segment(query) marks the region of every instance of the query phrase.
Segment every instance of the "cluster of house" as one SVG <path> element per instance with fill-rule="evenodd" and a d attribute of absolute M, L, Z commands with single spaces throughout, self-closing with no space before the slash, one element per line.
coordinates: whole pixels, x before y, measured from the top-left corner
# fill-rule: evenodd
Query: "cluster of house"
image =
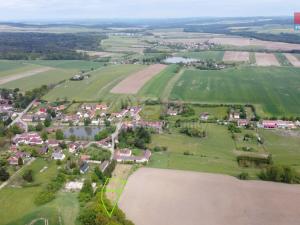
<path fill-rule="evenodd" d="M 69 123 L 71 122 L 75 125 L 83 125 L 85 119 L 90 119 L 91 121 L 91 125 L 97 126 L 100 125 L 104 125 L 104 119 L 102 118 L 106 117 L 106 111 L 108 110 L 108 106 L 105 104 L 83 104 L 80 108 L 76 114 L 68 115 L 63 115 L 61 119 L 61 121 L 65 123 Z M 97 114 L 98 111 L 100 111 L 100 114 Z"/>
<path fill-rule="evenodd" d="M 136 156 L 132 155 L 132 151 L 129 149 L 119 149 L 121 150 L 116 150 L 113 157 L 117 162 L 124 163 L 147 163 L 149 160 L 151 156 L 151 151 L 147 150 L 144 150 L 142 155 L 140 156 Z"/>
<path fill-rule="evenodd" d="M 113 113 L 111 115 L 109 119 L 107 120 L 112 121 L 115 119 L 120 119 L 126 117 L 124 116 L 129 116 L 134 120 L 140 120 L 141 118 L 139 114 L 141 112 L 142 108 L 142 107 L 135 106 L 133 107 L 128 107 L 127 109 L 123 109 L 121 112 Z"/>
<path fill-rule="evenodd" d="M 33 111 L 35 112 L 30 112 L 23 115 L 21 119 L 25 122 L 41 122 L 45 121 L 48 116 L 48 110 L 52 110 L 56 113 L 56 117 L 58 118 L 62 115 L 62 111 L 65 109 L 65 105 L 52 106 L 47 104 L 41 107 L 42 103 L 38 101 L 35 101 L 33 104 L 33 109 L 37 109 Z"/>
<path fill-rule="evenodd" d="M 158 133 L 162 133 L 163 131 L 164 122 L 160 121 L 153 121 L 155 122 L 146 121 L 138 120 L 140 121 L 133 120 L 135 121 L 127 121 L 123 123 L 122 128 L 123 129 L 125 130 L 130 129 L 134 129 L 140 127 L 148 128 L 153 130 Z"/>
<path fill-rule="evenodd" d="M 7 99 L 4 99 L 0 98 L 0 120 L 4 122 L 8 120 L 10 118 L 16 117 L 17 115 L 16 110 L 13 106 L 11 101 Z"/>
<path fill-rule="evenodd" d="M 300 127 L 300 121 L 293 122 L 293 121 L 274 120 L 273 120 L 263 120 L 257 124 L 258 127 L 268 129 L 273 129 L 277 128 L 286 129 L 297 129 L 295 128 Z"/>
<path fill-rule="evenodd" d="M 207 41 L 201 42 L 189 41 L 185 42 L 177 41 L 167 41 L 163 40 L 158 42 L 158 45 L 169 46 L 176 47 L 181 49 L 194 50 L 208 50 L 216 45 Z"/>

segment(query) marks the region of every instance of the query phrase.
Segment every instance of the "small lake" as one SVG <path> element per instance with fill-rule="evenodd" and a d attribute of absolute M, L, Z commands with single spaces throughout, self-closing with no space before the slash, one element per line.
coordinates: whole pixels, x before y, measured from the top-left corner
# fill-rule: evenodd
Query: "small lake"
<path fill-rule="evenodd" d="M 102 130 L 102 128 L 100 127 L 72 127 L 64 131 L 64 135 L 67 139 L 68 138 L 72 135 L 74 135 L 79 138 L 82 139 L 94 139 L 94 137 L 98 132 Z"/>
<path fill-rule="evenodd" d="M 192 58 L 176 57 L 169 57 L 163 62 L 172 64 L 181 63 L 189 63 L 199 61 L 196 59 Z"/>

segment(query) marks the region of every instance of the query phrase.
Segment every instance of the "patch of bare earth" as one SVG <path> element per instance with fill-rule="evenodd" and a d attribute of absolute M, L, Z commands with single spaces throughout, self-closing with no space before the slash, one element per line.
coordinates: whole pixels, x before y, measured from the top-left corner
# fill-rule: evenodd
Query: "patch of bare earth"
<path fill-rule="evenodd" d="M 256 64 L 259 66 L 280 66 L 280 64 L 274 54 L 268 53 L 255 53 L 256 60 Z"/>
<path fill-rule="evenodd" d="M 21 79 L 27 77 L 28 77 L 41 73 L 46 72 L 53 69 L 54 68 L 48 67 L 41 67 L 43 68 L 39 68 L 24 72 L 23 72 L 17 74 L 11 75 L 7 77 L 4 77 L 0 79 L 0 85 L 16 80 Z"/>
<path fill-rule="evenodd" d="M 300 67 L 300 60 L 295 56 L 289 53 L 286 53 L 284 54 L 285 56 L 294 67 Z"/>
<path fill-rule="evenodd" d="M 210 38 L 209 42 L 222 45 L 229 45 L 242 47 L 243 46 L 247 46 L 260 47 L 271 50 L 280 50 L 287 51 L 296 50 L 300 50 L 300 44 L 296 44 L 280 42 L 265 41 L 254 39 L 238 37 L 218 37 L 214 38 Z"/>
<path fill-rule="evenodd" d="M 106 193 L 107 198 L 113 203 L 117 201 L 119 197 L 119 192 L 123 190 L 124 184 L 129 176 L 132 169 L 132 165 L 121 164 L 117 164 L 117 165 L 107 186 L 107 190 L 108 190 Z"/>
<path fill-rule="evenodd" d="M 228 62 L 244 62 L 249 61 L 249 52 L 230 51 L 226 51 L 223 58 L 223 61 Z"/>
<path fill-rule="evenodd" d="M 112 93 L 121 94 L 135 94 L 152 78 L 166 68 L 166 65 L 160 64 L 156 64 L 148 67 L 131 75 L 123 80 L 118 84 L 111 90 Z"/>
<path fill-rule="evenodd" d="M 300 186 L 268 182 L 256 181 L 241 181 L 233 177 L 221 175 L 182 171 L 142 168 L 130 176 L 127 184 L 119 202 L 119 207 L 126 213 L 127 217 L 137 225 L 240 225 L 299 225 L 300 217 L 299 209 L 300 207 Z"/>

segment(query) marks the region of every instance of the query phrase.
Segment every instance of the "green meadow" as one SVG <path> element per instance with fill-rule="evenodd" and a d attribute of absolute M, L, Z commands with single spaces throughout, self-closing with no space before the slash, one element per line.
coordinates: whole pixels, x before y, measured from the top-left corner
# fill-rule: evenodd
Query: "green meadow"
<path fill-rule="evenodd" d="M 34 200 L 37 195 L 50 180 L 56 176 L 57 172 L 57 166 L 54 161 L 48 162 L 42 159 L 38 159 L 25 169 L 32 169 L 34 176 L 34 183 L 28 187 L 24 186 L 21 188 L 8 186 L 1 190 L 0 191 L 0 200 L 1 204 L 0 217 L 0 225 L 21 225 L 28 224 L 33 220 L 39 218 L 45 218 L 49 220 L 49 223 L 54 225 L 59 224 L 59 216 L 62 220 L 63 224 L 68 225 L 75 225 L 76 216 L 79 211 L 79 204 L 77 200 L 77 194 L 71 193 L 59 192 L 55 200 L 43 206 L 35 206 Z M 21 174 L 11 183 L 17 186 L 20 185 L 21 179 Z M 44 172 L 40 172 L 46 165 L 48 167 Z"/>
<path fill-rule="evenodd" d="M 173 100 L 180 100 L 193 102 L 210 103 L 238 103 L 243 104 L 250 103 L 258 106 L 260 112 L 265 116 L 300 116 L 300 88 L 300 69 L 289 67 L 269 67 L 265 68 L 259 67 L 238 67 L 223 70 L 213 71 L 203 71 L 194 69 L 186 70 L 174 86 L 170 98 Z"/>

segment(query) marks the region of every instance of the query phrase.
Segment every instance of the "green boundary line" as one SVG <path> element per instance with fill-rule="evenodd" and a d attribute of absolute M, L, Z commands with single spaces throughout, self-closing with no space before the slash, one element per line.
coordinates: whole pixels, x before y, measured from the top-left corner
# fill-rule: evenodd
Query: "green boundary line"
<path fill-rule="evenodd" d="M 122 193 L 124 189 L 127 182 L 127 180 L 115 178 L 107 178 L 101 190 L 101 202 L 105 210 L 105 211 L 109 217 L 112 217 L 112 215 L 118 203 Z M 113 207 L 110 213 L 104 201 L 104 193 L 117 193 L 117 198 L 114 204 L 113 203 Z M 122 185 L 123 186 L 119 189 L 115 189 L 117 190 L 110 189 L 106 190 L 106 187 L 110 180 L 111 181 L 112 181 L 115 180 L 121 183 Z"/>

